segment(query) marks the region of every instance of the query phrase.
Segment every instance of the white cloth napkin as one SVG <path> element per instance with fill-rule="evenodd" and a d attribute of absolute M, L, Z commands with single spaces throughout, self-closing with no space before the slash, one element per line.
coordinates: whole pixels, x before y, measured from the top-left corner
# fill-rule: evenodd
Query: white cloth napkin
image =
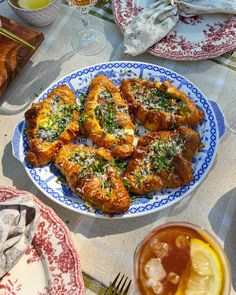
<path fill-rule="evenodd" d="M 124 41 L 125 53 L 135 56 L 144 52 L 151 46 L 158 42 L 172 30 L 178 21 L 179 15 L 187 17 L 200 14 L 217 13 L 236 14 L 236 0 L 159 0 L 144 10 L 131 21 L 124 32 Z"/>
<path fill-rule="evenodd" d="M 39 207 L 35 203 L 30 195 L 21 195 L 13 198 L 7 201 L 0 202 L 0 278 L 6 274 L 12 267 L 21 257 L 24 253 L 24 252 L 31 243 L 34 236 L 35 230 L 40 216 L 39 211 Z"/>

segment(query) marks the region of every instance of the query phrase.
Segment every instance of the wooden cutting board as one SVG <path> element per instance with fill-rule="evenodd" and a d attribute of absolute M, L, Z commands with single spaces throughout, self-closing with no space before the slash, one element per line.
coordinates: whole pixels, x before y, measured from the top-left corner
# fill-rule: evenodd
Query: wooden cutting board
<path fill-rule="evenodd" d="M 6 37 L 0 35 L 0 97 L 4 92 L 7 88 L 10 83 L 16 76 L 31 57 L 35 51 L 16 42 L 11 40 Z M 15 22 L 0 15 L 0 19 L 3 27 L 35 46 L 37 49 L 42 42 L 44 38 L 43 34 L 34 29 L 21 24 Z"/>

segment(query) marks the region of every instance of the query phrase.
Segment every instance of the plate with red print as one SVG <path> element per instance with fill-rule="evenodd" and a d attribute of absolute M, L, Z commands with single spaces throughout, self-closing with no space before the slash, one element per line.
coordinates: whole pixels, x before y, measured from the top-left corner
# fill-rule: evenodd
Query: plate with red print
<path fill-rule="evenodd" d="M 176 60 L 198 60 L 216 57 L 236 48 L 236 16 L 225 14 L 208 14 L 206 15 L 199 15 L 191 17 L 180 17 L 178 22 L 174 29 L 164 38 L 153 46 L 148 49 L 149 52 L 156 56 Z M 121 30 L 123 32 L 134 17 L 140 13 L 143 9 L 150 6 L 156 0 L 112 0 L 112 8 L 115 21 Z"/>
<path fill-rule="evenodd" d="M 70 236 L 69 231 L 64 223 L 57 216 L 52 209 L 46 206 L 33 195 L 35 203 L 40 207 L 40 217 L 35 236 L 30 247 L 26 250 L 24 254 L 18 262 L 0 281 L 0 294 L 9 295 L 23 295 L 27 294 L 44 295 L 56 295 L 60 294 L 77 295 L 82 295 L 84 288 L 80 266 L 79 256 Z M 29 194 L 28 192 L 17 190 L 13 188 L 0 186 L 0 202 L 4 201 L 22 194 Z"/>

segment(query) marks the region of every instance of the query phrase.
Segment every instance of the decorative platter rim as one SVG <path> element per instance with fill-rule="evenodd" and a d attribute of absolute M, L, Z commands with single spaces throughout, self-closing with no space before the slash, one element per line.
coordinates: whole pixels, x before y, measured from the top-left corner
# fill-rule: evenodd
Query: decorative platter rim
<path fill-rule="evenodd" d="M 207 15 L 203 15 L 186 18 L 180 16 L 180 19 L 175 27 L 167 36 L 157 43 L 150 47 L 147 51 L 156 56 L 176 60 L 186 61 L 208 59 L 217 57 L 236 48 L 236 17 L 233 15 L 224 15 L 225 20 L 219 21 L 217 16 L 222 14 L 216 14 L 215 21 L 209 19 L 209 14 Z M 123 34 L 128 24 L 133 17 L 138 14 L 141 9 L 138 5 L 136 7 L 133 0 L 112 0 L 112 9 L 115 22 Z M 199 38 L 195 37 L 192 41 L 187 31 L 190 26 L 196 26 L 201 27 L 204 23 L 204 29 L 200 29 Z M 200 36 L 201 32 L 204 37 Z"/>
<path fill-rule="evenodd" d="M 41 267 L 36 263 L 42 264 L 44 273 L 47 278 L 47 284 L 42 291 L 43 282 L 34 286 L 39 295 L 56 294 L 62 287 L 65 292 L 76 295 L 83 295 L 84 285 L 82 277 L 81 266 L 79 255 L 70 234 L 69 230 L 62 220 L 59 218 L 53 210 L 42 202 L 35 196 L 31 193 L 23 190 L 16 189 L 15 187 L 4 186 L 0 185 L 0 202 L 24 194 L 32 196 L 35 203 L 40 207 L 40 218 L 31 246 L 28 247 L 23 255 L 17 263 L 1 280 L 1 289 L 6 289 L 7 292 L 12 291 L 8 294 L 21 294 L 26 291 L 29 286 L 19 270 L 19 265 L 23 265 L 27 276 L 27 271 L 32 271 L 32 266 L 34 271 L 40 271 Z M 57 289 L 57 284 L 62 285 Z"/>
<path fill-rule="evenodd" d="M 205 177 L 211 167 L 216 155 L 219 138 L 219 128 L 215 112 L 211 104 L 197 87 L 187 79 L 181 75 L 171 70 L 154 64 L 148 63 L 128 61 L 113 62 L 101 63 L 83 68 L 65 75 L 64 77 L 53 83 L 42 92 L 34 102 L 43 100 L 52 89 L 59 85 L 66 83 L 71 87 L 73 91 L 82 90 L 84 86 L 88 87 L 89 83 L 93 77 L 99 74 L 104 74 L 115 83 L 119 84 L 121 80 L 129 78 L 130 76 L 143 77 L 146 73 L 151 80 L 157 77 L 161 80 L 171 79 L 176 86 L 180 88 L 185 87 L 189 92 L 197 104 L 205 110 L 206 118 L 198 128 L 201 136 L 206 137 L 209 149 L 201 152 L 196 161 L 196 169 L 197 173 L 194 172 L 194 180 L 188 185 L 172 190 L 169 189 L 154 193 L 155 200 L 141 198 L 133 203 L 128 211 L 124 214 L 117 214 L 111 218 L 118 219 L 131 218 L 145 215 L 156 212 L 169 206 L 179 201 L 195 189 Z M 110 218 L 108 215 L 98 211 L 92 212 L 90 210 L 81 199 L 70 194 L 68 187 L 64 190 L 60 189 L 63 194 L 59 195 L 58 188 L 45 186 L 45 183 L 37 175 L 37 169 L 47 169 L 45 168 L 33 168 L 24 160 L 24 147 L 26 139 L 24 133 L 25 121 L 21 121 L 16 127 L 12 142 L 13 153 L 16 158 L 22 162 L 25 169 L 33 183 L 47 196 L 52 200 L 62 206 L 73 211 L 98 218 Z M 54 168 L 50 165 L 50 172 L 52 168 L 53 173 L 49 173 L 48 178 L 51 181 L 57 175 Z M 74 86 L 78 81 L 82 81 L 77 90 L 75 90 Z M 202 163 L 201 156 L 205 157 Z"/>

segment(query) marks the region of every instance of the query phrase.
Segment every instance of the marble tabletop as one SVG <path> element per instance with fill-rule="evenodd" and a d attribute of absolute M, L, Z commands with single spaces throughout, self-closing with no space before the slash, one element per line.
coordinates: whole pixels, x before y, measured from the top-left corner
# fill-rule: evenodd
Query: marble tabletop
<path fill-rule="evenodd" d="M 109 3 L 105 8 L 94 8 L 90 16 L 91 24 L 100 28 L 105 34 L 107 38 L 107 44 L 104 50 L 95 56 L 81 56 L 71 48 L 71 39 L 81 23 L 78 12 L 65 4 L 63 4 L 56 19 L 51 25 L 40 28 L 44 34 L 45 40 L 41 46 L 13 82 L 0 100 L 0 157 L 1 161 L 0 178 L 1 184 L 10 186 L 29 191 L 53 209 L 56 213 L 67 225 L 71 232 L 75 244 L 79 252 L 83 271 L 87 295 L 101 292 L 100 287 L 107 286 L 119 271 L 132 278 L 133 272 L 133 255 L 137 246 L 147 233 L 157 226 L 167 221 L 189 221 L 203 227 L 217 236 L 224 248 L 230 260 L 233 278 L 231 294 L 236 294 L 236 241 L 234 236 L 236 228 L 236 135 L 228 129 L 219 145 L 217 155 L 213 165 L 208 174 L 198 187 L 180 202 L 158 212 L 136 218 L 120 220 L 106 219 L 97 219 L 71 211 L 55 203 L 40 192 L 27 175 L 21 163 L 14 159 L 11 148 L 11 139 L 15 125 L 23 119 L 24 113 L 38 94 L 58 79 L 71 72 L 86 66 L 109 61 L 122 60 L 128 60 L 146 62 L 166 67 L 184 76 L 195 84 L 209 99 L 217 101 L 225 113 L 226 119 L 230 110 L 229 105 L 236 102 L 236 52 L 232 52 L 220 57 L 209 60 L 195 61 L 174 61 L 156 57 L 148 53 L 132 58 L 123 54 L 123 36 L 113 20 Z M 0 2 L 0 14 L 20 22 L 25 23 L 9 7 L 6 0 Z M 130 292 L 134 292 L 133 284 Z"/>

